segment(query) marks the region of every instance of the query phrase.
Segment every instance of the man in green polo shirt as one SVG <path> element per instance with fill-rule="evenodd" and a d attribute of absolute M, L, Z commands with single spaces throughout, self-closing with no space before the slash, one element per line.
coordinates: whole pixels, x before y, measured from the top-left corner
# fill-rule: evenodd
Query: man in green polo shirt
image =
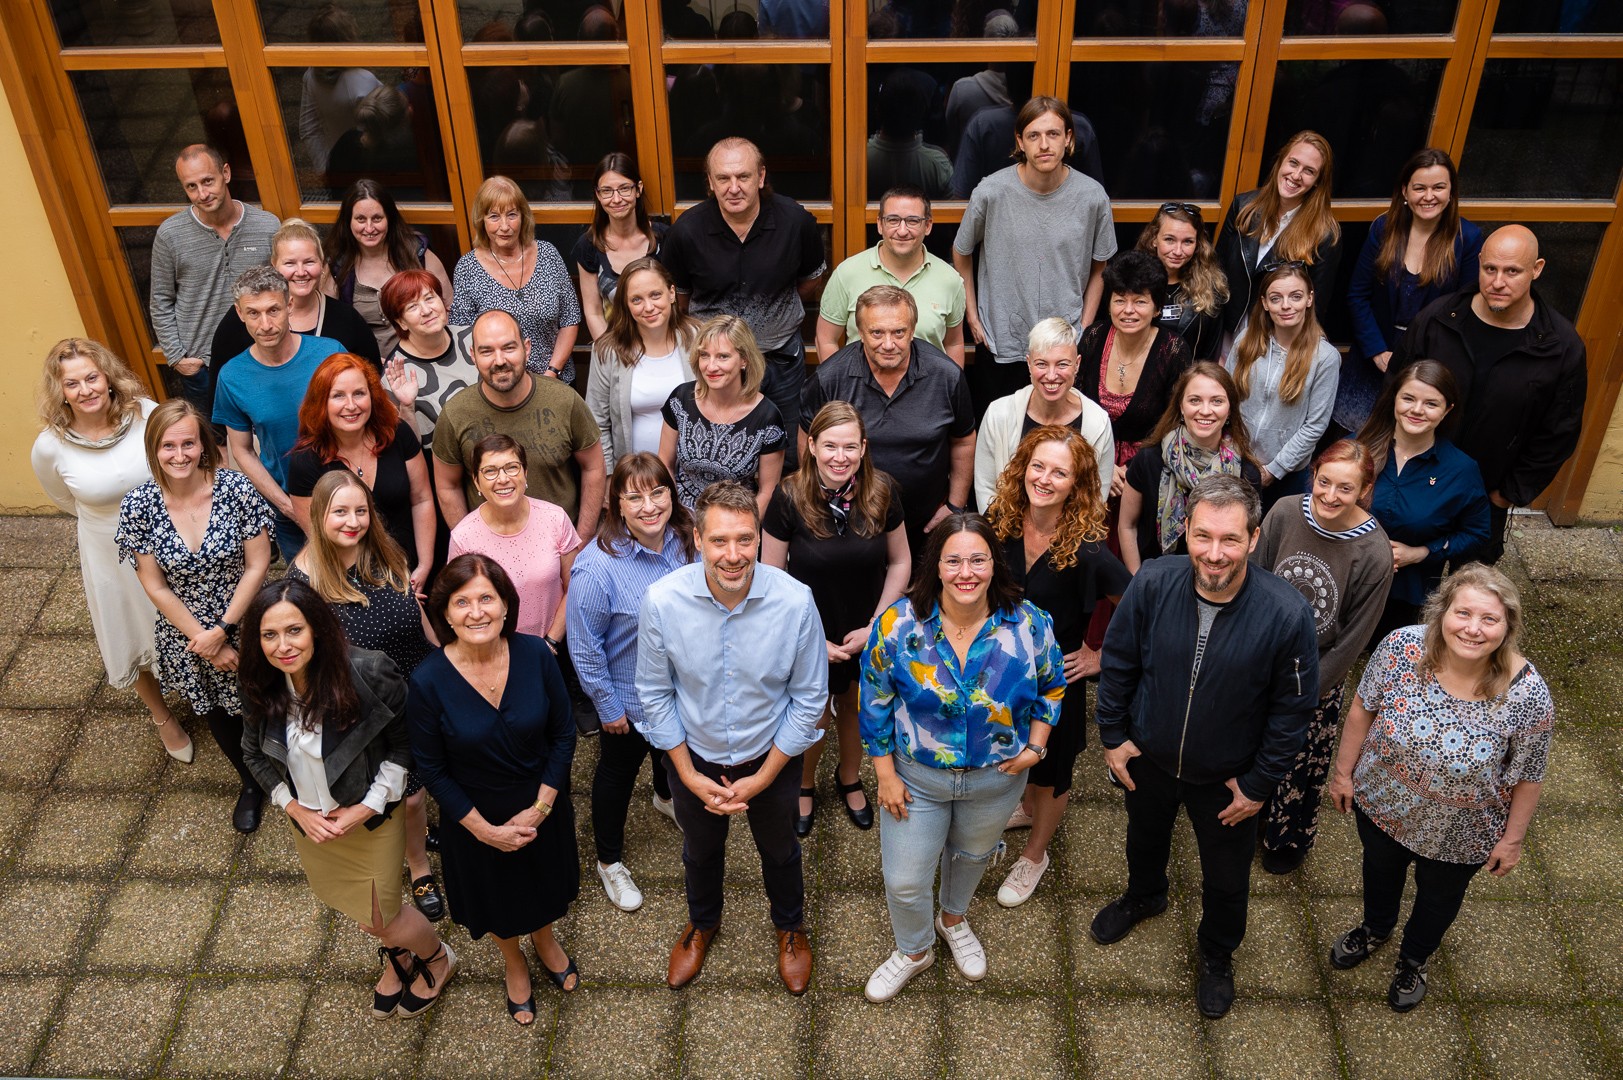
<path fill-rule="evenodd" d="M 913 296 L 919 309 L 915 336 L 939 348 L 961 368 L 965 363 L 963 329 L 966 295 L 962 280 L 950 263 L 929 253 L 923 244 L 932 227 L 930 201 L 921 189 L 897 186 L 886 191 L 879 203 L 879 244 L 845 259 L 829 277 L 821 301 L 815 339 L 820 361 L 833 356 L 843 344 L 860 339 L 855 319 L 858 296 L 875 284 L 902 287 Z"/>

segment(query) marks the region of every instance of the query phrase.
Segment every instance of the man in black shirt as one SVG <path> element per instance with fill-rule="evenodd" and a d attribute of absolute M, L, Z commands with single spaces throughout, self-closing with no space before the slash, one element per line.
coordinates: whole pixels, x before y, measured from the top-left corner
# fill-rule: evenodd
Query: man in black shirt
<path fill-rule="evenodd" d="M 761 390 L 778 409 L 787 431 L 799 427 L 800 390 L 805 380 L 805 351 L 801 333 L 805 299 L 811 297 L 826 265 L 820 231 L 813 216 L 793 199 L 770 192 L 760 149 L 747 139 L 732 137 L 714 144 L 706 158 L 706 174 L 713 198 L 689 209 L 674 222 L 657 256 L 667 266 L 691 314 L 702 320 L 719 313 L 742 318 L 750 327 L 768 364 Z M 798 451 L 792 442 L 786 449 L 784 473 L 794 470 Z"/>
<path fill-rule="evenodd" d="M 1427 357 L 1444 363 L 1456 379 L 1459 400 L 1443 433 L 1478 463 L 1491 503 L 1491 536 L 1482 560 L 1491 564 L 1501 556 L 1509 507 L 1528 505 L 1540 494 L 1575 450 L 1580 433 L 1587 386 L 1586 349 L 1572 324 L 1548 305 L 1532 286 L 1544 268 L 1536 236 L 1524 226 L 1508 225 L 1493 232 L 1484 243 L 1480 258 L 1479 289 L 1441 298 L 1423 310 L 1395 349 L 1386 377 L 1393 380 L 1410 361 Z"/>
<path fill-rule="evenodd" d="M 924 549 L 924 534 L 950 513 L 963 511 L 969 499 L 976 445 L 975 418 L 963 371 L 941 350 L 914 337 L 918 310 L 912 294 L 897 286 L 881 285 L 867 288 L 858 299 L 854 316 L 860 336 L 819 365 L 805 386 L 800 411 L 800 442 L 803 447 L 815 413 L 830 400 L 846 400 L 862 415 L 873 465 L 891 475 L 900 489 L 908 540 L 915 560 Z"/>

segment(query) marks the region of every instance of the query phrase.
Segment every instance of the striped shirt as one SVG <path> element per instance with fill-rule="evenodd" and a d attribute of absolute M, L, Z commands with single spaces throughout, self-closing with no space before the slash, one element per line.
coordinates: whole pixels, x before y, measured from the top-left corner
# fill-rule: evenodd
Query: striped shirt
<path fill-rule="evenodd" d="M 611 557 L 594 540 L 580 550 L 573 565 L 566 604 L 567 636 L 569 653 L 583 688 L 590 696 L 603 722 L 615 722 L 623 716 L 638 724 L 644 717 L 635 687 L 638 621 L 642 598 L 650 585 L 687 562 L 681 543 L 674 530 L 667 528 L 662 550 L 657 554 L 633 541 L 625 541 Z"/>
<path fill-rule="evenodd" d="M 151 251 L 150 314 L 158 344 L 170 365 L 186 357 L 202 358 L 207 364 L 216 328 L 233 303 L 232 287 L 237 277 L 249 268 L 269 263 L 272 238 L 281 224 L 275 215 L 243 202 L 241 216 L 225 239 L 198 220 L 190 207 L 169 217 L 158 228 Z"/>

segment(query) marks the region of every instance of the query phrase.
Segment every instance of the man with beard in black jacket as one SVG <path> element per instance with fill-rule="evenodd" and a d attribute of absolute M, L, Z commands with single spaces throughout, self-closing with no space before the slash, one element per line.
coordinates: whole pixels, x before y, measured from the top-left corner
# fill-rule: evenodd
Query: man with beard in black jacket
<path fill-rule="evenodd" d="M 1146 562 L 1128 587 L 1105 635 L 1096 715 L 1106 763 L 1126 791 L 1128 884 L 1124 894 L 1097 913 L 1090 933 L 1103 946 L 1119 941 L 1139 922 L 1166 910 L 1171 834 L 1180 806 L 1186 809 L 1195 833 L 1202 872 L 1202 915 L 1197 934 L 1202 965 L 1196 1000 L 1202 1014 L 1215 1019 L 1227 1013 L 1234 996 L 1232 954 L 1244 938 L 1251 866 L 1257 837 L 1256 816 L 1300 751 L 1319 694 L 1315 624 L 1311 609 L 1296 588 L 1247 560 L 1258 542 L 1261 509 L 1256 491 L 1240 477 L 1219 475 L 1197 482 L 1188 499 L 1188 557 L 1170 556 Z"/>

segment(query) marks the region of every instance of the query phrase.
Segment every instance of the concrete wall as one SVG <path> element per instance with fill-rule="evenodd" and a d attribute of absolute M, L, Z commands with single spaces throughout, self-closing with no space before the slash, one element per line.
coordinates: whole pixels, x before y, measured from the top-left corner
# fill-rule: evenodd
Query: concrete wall
<path fill-rule="evenodd" d="M 1580 514 L 1582 521 L 1595 524 L 1623 522 L 1623 394 L 1618 399 L 1586 490 Z"/>

